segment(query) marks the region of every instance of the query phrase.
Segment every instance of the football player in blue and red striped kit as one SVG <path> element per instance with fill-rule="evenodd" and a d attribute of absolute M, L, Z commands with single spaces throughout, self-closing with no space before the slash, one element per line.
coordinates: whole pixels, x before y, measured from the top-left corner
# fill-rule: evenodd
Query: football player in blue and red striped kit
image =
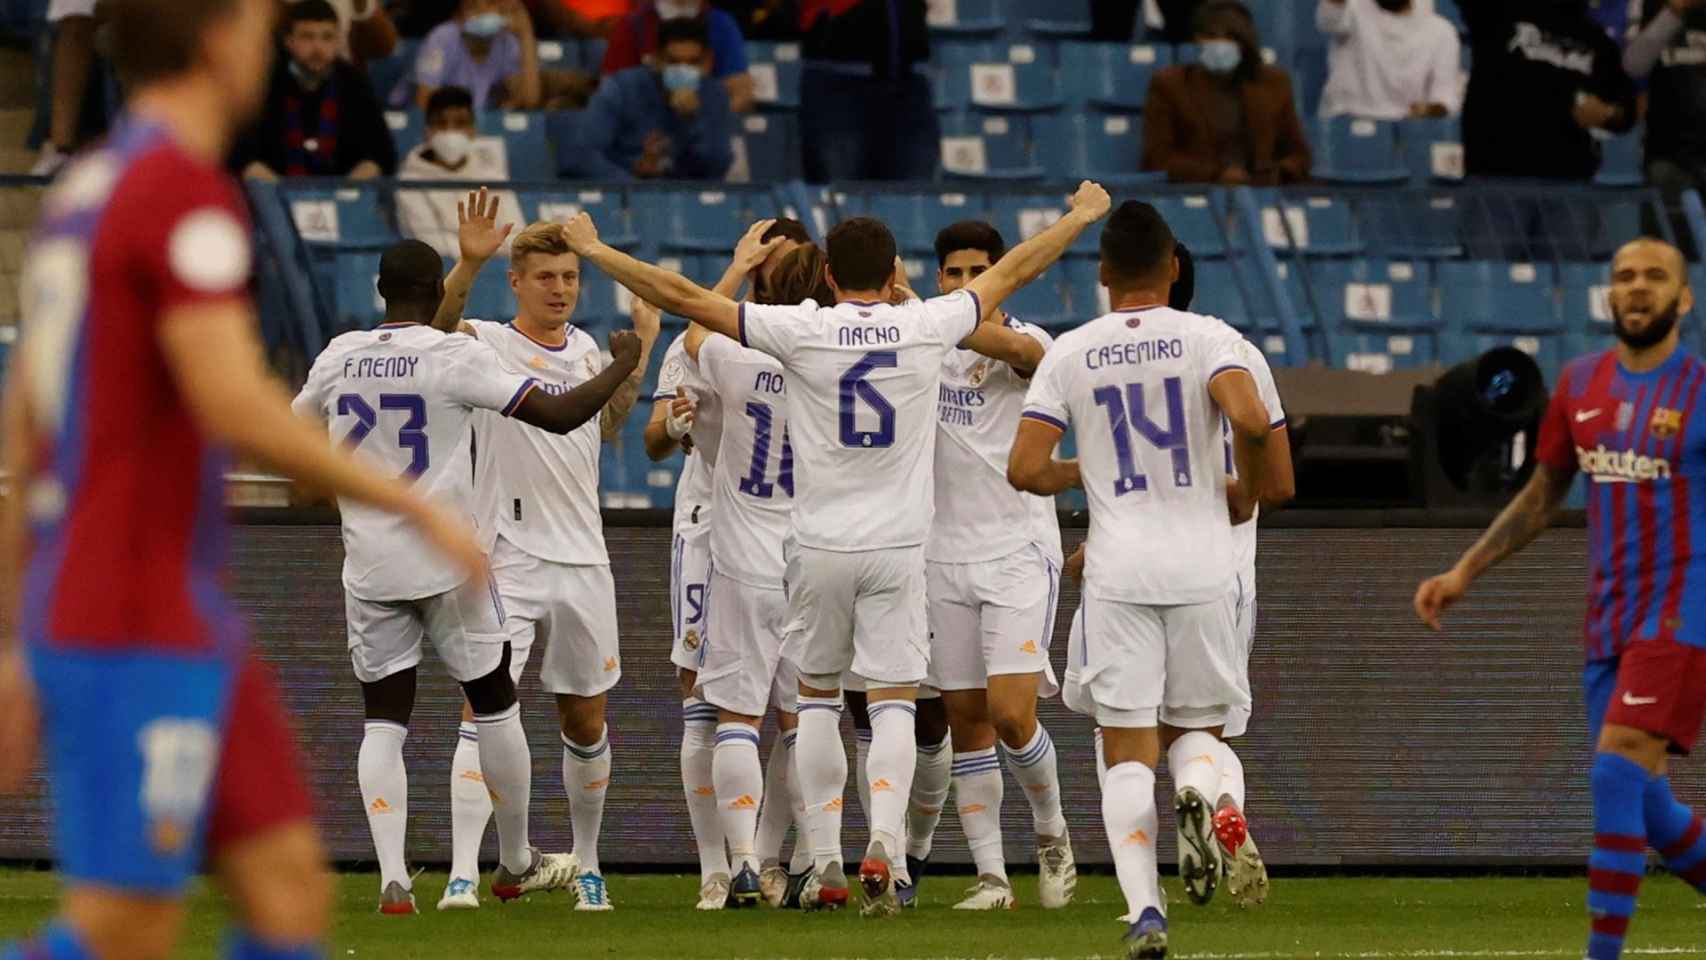
<path fill-rule="evenodd" d="M 232 137 L 262 101 L 276 8 L 272 0 L 106 0 L 114 41 L 111 53 L 131 98 L 110 139 L 72 162 L 48 191 L 24 269 L 24 325 L 5 393 L 5 465 L 13 483 L 0 526 L 8 576 L 3 602 L 22 642 L 0 636 L 0 791 L 20 783 L 34 755 L 37 722 L 54 805 L 56 862 L 65 886 L 59 918 L 30 942 L 0 946 L 2 960 L 153 960 L 171 955 L 187 916 L 182 894 L 204 857 L 231 893 L 239 926 L 226 946 L 231 960 L 311 960 L 321 956 L 331 890 L 294 739 L 270 675 L 249 649 L 244 621 L 224 586 L 228 534 L 223 499 L 229 452 L 253 457 L 314 486 L 403 516 L 470 574 L 485 566 L 471 530 L 394 481 L 362 468 L 289 410 L 288 397 L 266 371 L 248 290 L 252 247 L 241 192 L 221 168 Z"/>
<path fill-rule="evenodd" d="M 1590 960 L 1619 958 L 1643 875 L 1647 847 L 1658 851 L 1670 871 L 1706 894 L 1706 836 L 1700 816 L 1673 796 L 1667 774 L 1667 753 L 1685 754 L 1696 744 L 1706 712 L 1706 549 L 1706 397 L 1706 362 L 1679 346 L 1678 319 L 1694 305 L 1683 258 L 1675 246 L 1642 238 L 1619 249 L 1613 262 L 1609 300 L 1618 344 L 1613 349 L 1578 358 L 1563 370 L 1540 430 L 1536 470 L 1523 490 L 1452 570 L 1422 583 L 1413 601 L 1419 617 L 1437 630 L 1441 612 L 1462 597 L 1475 578 L 1531 541 L 1548 526 L 1578 472 L 1586 475 L 1589 540 L 1589 592 L 1585 626 L 1584 696 L 1596 755 L 1591 769 L 1595 842 L 1589 863 Z"/>

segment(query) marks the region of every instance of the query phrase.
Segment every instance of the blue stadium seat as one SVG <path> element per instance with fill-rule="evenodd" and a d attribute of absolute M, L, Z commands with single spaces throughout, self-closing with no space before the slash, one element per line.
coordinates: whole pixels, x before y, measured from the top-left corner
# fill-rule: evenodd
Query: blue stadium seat
<path fill-rule="evenodd" d="M 1257 330 L 1264 333 L 1279 333 L 1282 329 L 1279 309 L 1272 292 L 1262 275 L 1262 260 L 1252 256 L 1236 256 L 1227 261 L 1240 280 L 1244 301 L 1245 317 L 1232 325 Z M 1313 330 L 1316 326 L 1305 281 L 1301 273 L 1290 262 L 1278 261 L 1275 265 L 1279 287 L 1283 289 L 1300 326 L 1303 330 Z"/>
<path fill-rule="evenodd" d="M 391 56 L 368 63 L 366 69 L 374 91 L 381 103 L 395 107 L 413 106 L 415 102 L 412 78 L 421 40 L 415 39 L 400 39 Z"/>
<path fill-rule="evenodd" d="M 587 65 L 581 60 L 582 49 L 579 43 L 573 41 L 541 40 L 536 43 L 536 51 L 540 67 L 547 70 L 587 70 L 596 75 L 600 65 L 596 64 Z"/>
<path fill-rule="evenodd" d="M 1056 109 L 1062 104 L 1053 69 L 1040 54 L 1036 45 L 1026 43 L 1004 44 L 938 44 L 942 91 L 937 94 L 938 107 L 956 108 L 968 104 L 986 109 L 1035 112 Z"/>
<path fill-rule="evenodd" d="M 1026 118 L 1019 115 L 973 113 L 946 113 L 940 117 L 942 163 L 944 171 L 951 176 L 985 180 L 1016 180 L 1039 179 L 1044 176 L 1044 168 L 1031 162 L 1031 140 Z"/>
<path fill-rule="evenodd" d="M 1555 297 L 1555 276 L 1551 265 L 1481 261 L 1443 262 L 1438 265 L 1442 322 L 1447 329 L 1479 335 L 1519 335 L 1562 334 L 1562 326 Z"/>
<path fill-rule="evenodd" d="M 335 331 L 370 329 L 382 320 L 384 313 L 384 304 L 376 288 L 381 252 L 374 250 L 341 251 L 334 255 L 336 283 L 333 299 L 335 304 Z"/>
<path fill-rule="evenodd" d="M 660 244 L 663 250 L 728 253 L 748 227 L 742 206 L 740 193 L 717 189 L 698 189 L 690 187 L 670 188 L 636 188 L 630 191 L 629 200 L 640 235 Z"/>
<path fill-rule="evenodd" d="M 1295 103 L 1301 117 L 1314 117 L 1318 115 L 1328 74 L 1328 66 L 1325 48 L 1320 46 L 1308 46 L 1293 50 L 1290 61 Z"/>
<path fill-rule="evenodd" d="M 619 301 L 615 281 L 600 270 L 583 261 L 580 282 L 581 286 L 579 301 L 573 318 L 576 325 L 591 331 L 605 331 L 630 326 L 629 313 L 620 309 L 619 303 L 629 303 L 626 291 Z M 602 347 L 605 338 L 601 332 L 595 335 Z"/>
<path fill-rule="evenodd" d="M 400 160 L 424 141 L 424 118 L 420 110 L 412 109 L 386 110 L 385 115 L 386 122 L 390 131 Z"/>
<path fill-rule="evenodd" d="M 1001 234 L 1009 249 L 1044 229 L 1064 214 L 1067 208 L 1067 196 L 1061 191 L 1039 191 L 1032 193 L 995 193 L 989 199 L 988 220 Z M 1092 244 L 1084 244 L 1082 234 L 1077 249 L 1093 254 L 1097 248 Z M 1099 234 L 1097 230 L 1087 230 L 1084 234 Z"/>
<path fill-rule="evenodd" d="M 798 44 L 748 41 L 747 48 L 750 74 L 753 80 L 756 101 L 765 109 L 793 110 L 798 108 L 801 73 L 800 51 Z"/>
<path fill-rule="evenodd" d="M 601 241 L 615 247 L 630 249 L 639 244 L 631 214 L 619 190 L 575 189 L 566 187 L 557 191 L 523 191 L 519 193 L 527 222 L 548 221 L 564 222 L 578 212 L 585 211 L 592 217 L 599 230 Z"/>
<path fill-rule="evenodd" d="M 1608 297 L 1610 288 L 1608 267 L 1603 263 L 1565 263 L 1560 266 L 1560 284 L 1563 296 L 1563 320 L 1567 334 L 1610 335 L 1612 324 Z"/>
<path fill-rule="evenodd" d="M 759 113 L 740 118 L 741 128 L 740 137 L 744 145 L 751 181 L 757 183 L 767 183 L 796 179 L 801 176 L 801 157 L 798 138 L 798 119 L 792 113 Z"/>
<path fill-rule="evenodd" d="M 943 40 L 932 43 L 932 56 L 929 68 L 933 77 L 933 94 L 937 110 L 963 110 L 970 105 L 970 69 L 972 64 L 996 61 L 996 45 L 983 41 L 961 40 Z"/>
<path fill-rule="evenodd" d="M 1099 43 L 1067 43 L 1060 46 L 1061 63 L 1069 65 L 1060 71 L 1064 97 L 1071 104 L 1127 113 L 1141 111 L 1145 106 L 1149 84 L 1155 72 L 1171 63 L 1172 49 L 1163 45 L 1134 45 Z"/>
<path fill-rule="evenodd" d="M 1594 178 L 1595 185 L 1610 187 L 1626 187 L 1639 186 L 1645 183 L 1643 155 L 1642 130 L 1638 127 L 1622 135 L 1597 141 L 1601 147 L 1602 157 L 1600 166 Z"/>
<path fill-rule="evenodd" d="M 1314 124 L 1315 176 L 1323 180 L 1348 183 L 1401 183 L 1409 178 L 1410 173 L 1399 147 L 1396 124 L 1390 122 L 1344 116 L 1319 120 Z"/>
<path fill-rule="evenodd" d="M 1334 256 L 1362 253 L 1366 247 L 1348 201 L 1325 192 L 1300 195 L 1293 193 L 1282 195 L 1275 191 L 1259 191 L 1262 203 L 1263 231 L 1269 245 L 1276 249 L 1290 249 L 1293 245 L 1304 254 Z"/>
<path fill-rule="evenodd" d="M 1165 173 L 1142 171 L 1141 119 L 1127 114 L 1075 113 L 1042 114 L 1031 119 L 1036 143 L 1047 145 L 1037 152 L 1050 177 L 1071 181 L 1084 177 L 1092 177 L 1112 187 L 1158 182 L 1165 179 Z"/>
<path fill-rule="evenodd" d="M 555 161 L 548 141 L 544 115 L 535 113 L 487 111 L 479 115 L 479 132 L 484 135 L 501 137 L 506 146 L 509 170 L 512 180 L 551 180 L 555 173 Z"/>
<path fill-rule="evenodd" d="M 1059 262 L 1057 269 L 1061 273 L 1066 299 L 1065 310 L 1051 331 L 1057 334 L 1080 325 L 1106 312 L 1105 292 L 1099 283 L 1099 258 L 1094 255 L 1070 254 Z"/>
<path fill-rule="evenodd" d="M 546 113 L 546 129 L 548 142 L 552 143 L 555 169 L 559 172 L 576 170 L 584 138 L 581 132 L 585 111 L 559 110 Z"/>
<path fill-rule="evenodd" d="M 397 240 L 398 235 L 381 205 L 378 190 L 372 186 L 351 183 L 334 187 L 301 187 L 287 184 L 283 191 L 294 224 L 301 238 L 311 245 L 333 245 L 344 248 L 369 248 L 377 250 Z"/>
<path fill-rule="evenodd" d="M 1057 330 L 1068 314 L 1068 304 L 1062 271 L 1051 269 L 1031 283 L 1019 289 L 1004 302 L 1003 309 L 1021 319 L 1049 330 Z"/>
<path fill-rule="evenodd" d="M 1227 251 L 1226 237 L 1222 229 L 1226 211 L 1221 207 L 1219 194 L 1205 192 L 1201 194 L 1168 194 L 1147 198 L 1164 217 L 1176 236 L 1187 244 L 1195 258 L 1224 256 Z"/>
<path fill-rule="evenodd" d="M 1308 280 L 1318 313 L 1330 328 L 1344 330 L 1369 327 L 1420 330 L 1437 328 L 1438 320 L 1433 310 L 1431 270 L 1427 261 L 1390 261 L 1378 259 L 1312 260 L 1307 267 Z"/>
<path fill-rule="evenodd" d="M 1447 191 L 1391 191 L 1357 198 L 1357 214 L 1373 253 L 1393 259 L 1447 259 L 1462 256 L 1464 248 L 1461 232 L 1463 214 L 1457 196 Z"/>
<path fill-rule="evenodd" d="M 1090 0 L 1017 0 L 1017 11 L 1027 32 L 1037 36 L 1062 38 L 1088 36 L 1091 28 Z"/>
<path fill-rule="evenodd" d="M 982 195 L 949 191 L 938 193 L 892 192 L 882 191 L 850 199 L 845 209 L 848 214 L 865 214 L 882 220 L 889 226 L 903 252 L 919 254 L 933 253 L 935 237 L 941 229 L 957 221 L 987 219 L 985 199 Z"/>
<path fill-rule="evenodd" d="M 1424 187 L 1434 183 L 1459 183 L 1465 176 L 1464 159 L 1460 120 L 1456 117 L 1410 119 L 1402 121 L 1400 135 L 1410 172 L 1411 183 L 1416 186 Z"/>
<path fill-rule="evenodd" d="M 1219 318 L 1248 334 L 1256 329 L 1252 312 L 1247 306 L 1242 280 L 1227 260 L 1196 260 L 1195 293 L 1192 306 L 1193 312 Z"/>
<path fill-rule="evenodd" d="M 1007 26 L 1001 0 L 947 0 L 949 1 L 929 3 L 928 28 L 935 35 L 946 37 L 991 36 L 1002 31 Z"/>
<path fill-rule="evenodd" d="M 516 311 L 516 301 L 508 280 L 507 269 L 496 269 L 491 265 L 477 277 L 463 314 L 468 317 L 497 321 L 507 321 L 514 318 Z"/>

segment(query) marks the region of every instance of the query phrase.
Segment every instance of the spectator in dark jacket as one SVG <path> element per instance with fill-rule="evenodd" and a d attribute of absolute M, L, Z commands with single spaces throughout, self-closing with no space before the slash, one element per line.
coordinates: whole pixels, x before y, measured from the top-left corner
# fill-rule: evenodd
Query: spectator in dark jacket
<path fill-rule="evenodd" d="M 661 46 L 660 26 L 664 19 L 689 18 L 700 20 L 705 25 L 710 52 L 710 74 L 723 83 L 733 108 L 738 112 L 749 112 L 754 104 L 753 85 L 743 36 L 737 20 L 725 11 L 711 7 L 705 0 L 660 0 L 645 3 L 642 8 L 619 21 L 611 34 L 600 72 L 606 76 L 640 65 Z"/>
<path fill-rule="evenodd" d="M 232 165 L 246 177 L 269 180 L 292 176 L 334 176 L 362 179 L 392 174 L 397 164 L 396 150 L 382 110 L 365 72 L 337 56 L 341 40 L 337 13 L 326 0 L 302 0 L 289 6 L 284 14 L 284 55 L 276 64 L 260 122 L 238 144 Z"/>
<path fill-rule="evenodd" d="M 704 20 L 683 17 L 661 23 L 655 64 L 629 68 L 604 79 L 582 118 L 581 150 L 567 175 L 604 180 L 625 180 L 635 178 L 722 179 L 732 161 L 731 136 L 734 128 L 727 94 L 721 82 L 710 76 L 710 48 Z"/>
<path fill-rule="evenodd" d="M 940 163 L 939 125 L 926 66 L 931 55 L 923 0 L 801 0 L 802 58 L 800 129 L 804 175 L 811 184 L 842 180 L 920 180 L 935 177 Z"/>
<path fill-rule="evenodd" d="M 1706 189 L 1706 0 L 1647 0 L 1643 28 L 1630 41 L 1623 55 L 1623 66 L 1635 81 L 1646 80 L 1649 99 L 1645 128 L 1645 158 L 1647 179 L 1664 193 L 1667 204 L 1676 210 L 1681 193 L 1689 189 Z M 1691 248 L 1691 236 L 1680 216 L 1673 215 L 1679 240 Z"/>
<path fill-rule="evenodd" d="M 1201 63 L 1161 69 L 1152 79 L 1145 107 L 1143 169 L 1165 172 L 1171 181 L 1233 185 L 1277 185 L 1307 180 L 1313 159 L 1293 100 L 1291 78 L 1284 71 L 1264 65 L 1254 22 L 1247 8 L 1236 0 L 1211 0 L 1198 11 L 1194 38 L 1201 48 Z"/>

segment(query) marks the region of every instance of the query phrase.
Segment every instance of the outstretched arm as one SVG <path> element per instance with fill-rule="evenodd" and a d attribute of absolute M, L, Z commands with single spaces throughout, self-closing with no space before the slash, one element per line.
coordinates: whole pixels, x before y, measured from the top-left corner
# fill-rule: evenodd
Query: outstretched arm
<path fill-rule="evenodd" d="M 513 223 L 497 226 L 499 198 L 483 187 L 458 203 L 458 237 L 460 257 L 445 281 L 443 299 L 432 323 L 434 328 L 446 333 L 460 332 L 471 333 L 471 328 L 462 319 L 471 290 L 480 271 L 486 262 L 499 251 L 514 227 Z"/>
<path fill-rule="evenodd" d="M 1077 460 L 1058 461 L 1053 455 L 1063 432 L 1060 428 L 1030 417 L 1022 417 L 1010 453 L 1007 475 L 1010 485 L 1021 491 L 1050 497 L 1068 489 L 1083 486 Z"/>
<path fill-rule="evenodd" d="M 1109 195 L 1099 184 L 1084 180 L 1071 199 L 1069 211 L 1051 226 L 1009 251 L 991 268 L 972 280 L 965 288 L 978 296 L 984 320 L 989 319 L 1004 300 L 1018 289 L 1034 280 L 1062 256 L 1083 230 L 1106 214 L 1110 205 Z"/>
<path fill-rule="evenodd" d="M 618 435 L 637 400 L 653 348 L 659 335 L 661 318 L 658 310 L 646 301 L 636 299 L 633 304 L 632 314 L 635 332 L 641 343 L 640 355 L 635 367 L 603 408 L 601 415 L 601 433 L 604 440 L 613 441 Z"/>
<path fill-rule="evenodd" d="M 1222 371 L 1210 381 L 1209 392 L 1232 427 L 1234 458 L 1242 494 L 1250 500 L 1259 502 L 1267 496 L 1270 482 L 1266 449 L 1272 430 L 1267 412 L 1251 374 L 1244 370 L 1235 368 Z"/>
<path fill-rule="evenodd" d="M 981 322 L 974 331 L 959 344 L 963 348 L 970 349 L 984 356 L 1008 363 L 1021 377 L 1029 377 L 1037 368 L 1045 354 L 1044 346 L 1036 339 L 995 322 Z"/>
<path fill-rule="evenodd" d="M 713 331 L 739 339 L 739 306 L 731 298 L 704 289 L 681 275 L 638 260 L 601 242 L 592 219 L 584 211 L 571 218 L 564 228 L 567 243 L 575 253 L 607 273 L 641 299 L 665 311 L 704 325 Z"/>
<path fill-rule="evenodd" d="M 612 331 L 609 339 L 613 360 L 605 369 L 588 381 L 563 394 L 553 395 L 538 389 L 528 391 L 512 415 L 517 420 L 552 433 L 568 434 L 599 414 L 634 373 L 641 356 L 641 337 L 630 331 Z"/>

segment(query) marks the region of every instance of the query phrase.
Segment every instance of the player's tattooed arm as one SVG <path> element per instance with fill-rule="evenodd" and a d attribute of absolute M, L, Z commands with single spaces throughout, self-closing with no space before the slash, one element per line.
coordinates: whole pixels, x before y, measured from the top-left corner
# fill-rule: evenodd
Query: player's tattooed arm
<path fill-rule="evenodd" d="M 1435 630 L 1440 630 L 1440 615 L 1464 596 L 1472 582 L 1484 572 L 1525 547 L 1551 524 L 1569 490 L 1574 474 L 1540 463 L 1525 486 L 1497 517 L 1477 542 L 1462 556 L 1451 570 L 1424 581 L 1418 588 L 1413 601 L 1414 608 L 1420 619 Z"/>
<path fill-rule="evenodd" d="M 1010 454 L 1007 472 L 1009 484 L 1021 491 L 1050 497 L 1066 490 L 1083 486 L 1078 461 L 1054 459 L 1054 453 L 1062 435 L 1061 428 L 1029 417 L 1021 418 Z"/>
<path fill-rule="evenodd" d="M 608 338 L 613 361 L 594 377 L 563 394 L 555 395 L 539 389 L 528 390 L 512 415 L 515 419 L 548 432 L 566 435 L 596 417 L 642 365 L 642 346 L 639 336 L 631 331 L 613 331 Z"/>
<path fill-rule="evenodd" d="M 638 260 L 601 242 L 592 219 L 583 210 L 564 225 L 564 237 L 572 251 L 608 274 L 639 297 L 667 312 L 704 325 L 712 331 L 736 339 L 740 336 L 740 307 L 733 299 L 703 288 L 677 273 Z"/>
<path fill-rule="evenodd" d="M 1033 281 L 1058 260 L 1085 229 L 1109 212 L 1110 198 L 1102 186 L 1090 181 L 1083 181 L 1071 199 L 1069 211 L 1051 226 L 1010 250 L 988 270 L 973 279 L 965 288 L 977 295 L 984 320 L 990 319 L 1003 301 L 1018 289 Z"/>
<path fill-rule="evenodd" d="M 463 313 L 476 278 L 487 261 L 499 251 L 513 229 L 515 224 L 496 225 L 500 198 L 483 187 L 458 203 L 458 240 L 460 257 L 445 281 L 443 298 L 432 323 L 434 328 L 446 333 L 460 332 L 472 334 L 472 328 L 463 321 Z"/>
<path fill-rule="evenodd" d="M 660 332 L 661 316 L 657 308 L 637 298 L 633 305 L 634 330 L 640 341 L 640 354 L 636 367 L 617 389 L 601 412 L 601 434 L 607 442 L 616 438 L 635 404 L 649 363 L 650 354 Z"/>

